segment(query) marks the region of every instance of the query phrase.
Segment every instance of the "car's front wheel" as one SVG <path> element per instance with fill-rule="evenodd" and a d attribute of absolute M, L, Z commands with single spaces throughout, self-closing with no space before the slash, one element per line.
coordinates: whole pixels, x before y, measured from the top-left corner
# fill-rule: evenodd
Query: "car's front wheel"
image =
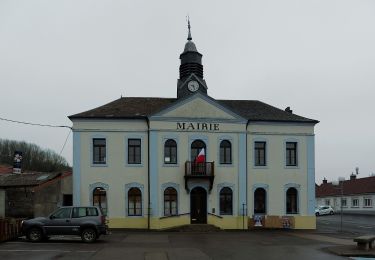
<path fill-rule="evenodd" d="M 332 211 L 330 211 L 330 215 L 333 215 L 335 213 Z"/>
<path fill-rule="evenodd" d="M 82 241 L 87 243 L 91 243 L 96 241 L 97 237 L 96 231 L 92 228 L 87 228 L 82 231 L 81 236 Z"/>
<path fill-rule="evenodd" d="M 316 212 L 315 215 L 318 216 L 320 215 L 319 212 Z"/>
<path fill-rule="evenodd" d="M 28 231 L 26 236 L 29 241 L 34 242 L 40 242 L 43 238 L 43 234 L 41 229 L 39 228 L 32 228 Z"/>

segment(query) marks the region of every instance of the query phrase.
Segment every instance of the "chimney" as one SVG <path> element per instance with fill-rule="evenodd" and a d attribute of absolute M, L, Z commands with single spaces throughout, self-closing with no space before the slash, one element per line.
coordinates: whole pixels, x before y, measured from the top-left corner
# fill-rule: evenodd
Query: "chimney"
<path fill-rule="evenodd" d="M 355 180 L 356 179 L 356 175 L 352 173 L 350 176 L 350 180 Z"/>
<path fill-rule="evenodd" d="M 289 113 L 293 113 L 293 109 L 292 111 L 289 106 L 284 110 Z"/>
<path fill-rule="evenodd" d="M 324 178 L 322 184 L 327 184 L 327 180 L 328 179 Z"/>

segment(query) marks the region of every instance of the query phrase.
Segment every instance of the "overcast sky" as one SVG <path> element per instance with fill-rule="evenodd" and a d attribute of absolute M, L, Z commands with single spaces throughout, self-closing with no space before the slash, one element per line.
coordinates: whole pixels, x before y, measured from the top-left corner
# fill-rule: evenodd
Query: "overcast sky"
<path fill-rule="evenodd" d="M 193 40 L 202 56 L 209 95 L 214 98 L 259 100 L 283 109 L 289 105 L 296 114 L 322 121 L 316 127 L 316 179 L 319 184 L 324 176 L 331 181 L 339 176 L 349 177 L 357 165 L 360 169 L 360 177 L 365 177 L 375 171 L 375 1 L 349 0 L 303 0 L 189 1 L 97 1 L 91 0 L 29 1 L 0 0 L 0 117 L 47 124 L 72 125 L 67 116 L 102 105 L 122 96 L 175 97 L 179 63 L 179 55 L 183 50 L 187 35 L 186 14 L 190 15 Z M 60 152 L 70 130 L 19 125 L 0 121 L 0 138 L 23 140 Z M 72 134 L 62 154 L 72 163 Z"/>

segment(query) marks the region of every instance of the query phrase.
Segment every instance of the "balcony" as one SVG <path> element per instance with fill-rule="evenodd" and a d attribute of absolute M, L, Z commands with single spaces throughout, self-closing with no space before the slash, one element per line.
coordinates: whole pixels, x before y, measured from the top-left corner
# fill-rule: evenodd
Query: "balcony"
<path fill-rule="evenodd" d="M 185 166 L 185 188 L 189 193 L 189 184 L 188 186 L 189 181 L 200 182 L 200 181 L 204 182 L 208 181 L 209 185 L 209 191 L 211 191 L 213 185 L 214 177 L 214 162 L 208 162 L 198 163 L 190 161 L 186 161 Z"/>

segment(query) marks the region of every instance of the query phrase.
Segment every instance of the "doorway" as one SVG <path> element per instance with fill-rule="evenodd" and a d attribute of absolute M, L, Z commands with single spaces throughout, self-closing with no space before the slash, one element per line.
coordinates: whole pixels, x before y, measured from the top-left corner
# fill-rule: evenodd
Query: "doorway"
<path fill-rule="evenodd" d="M 207 193 L 205 189 L 201 187 L 197 187 L 193 189 L 192 189 L 190 193 L 190 208 L 191 224 L 206 224 L 207 222 Z"/>

